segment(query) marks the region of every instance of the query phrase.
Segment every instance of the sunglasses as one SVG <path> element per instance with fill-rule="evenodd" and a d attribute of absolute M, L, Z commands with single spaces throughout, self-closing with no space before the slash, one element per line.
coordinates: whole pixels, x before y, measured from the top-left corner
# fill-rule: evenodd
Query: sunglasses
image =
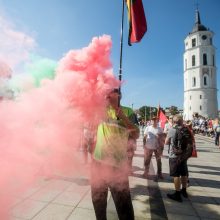
<path fill-rule="evenodd" d="M 111 93 L 116 93 L 121 94 L 120 90 L 116 88 L 112 90 Z"/>

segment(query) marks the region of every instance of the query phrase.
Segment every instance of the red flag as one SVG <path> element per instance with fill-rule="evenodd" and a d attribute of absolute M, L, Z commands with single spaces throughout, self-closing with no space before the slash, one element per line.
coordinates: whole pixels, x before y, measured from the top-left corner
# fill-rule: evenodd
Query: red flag
<path fill-rule="evenodd" d="M 144 10 L 142 2 L 142 0 L 126 0 L 128 12 L 129 28 L 128 44 L 131 45 L 131 43 L 135 43 L 141 41 L 142 38 L 147 30 L 147 25 Z"/>
<path fill-rule="evenodd" d="M 158 108 L 158 114 L 157 112 L 158 119 L 160 123 L 160 127 L 164 129 L 165 125 L 167 121 L 167 117 L 166 116 L 163 112 L 160 107 L 160 104 Z"/>

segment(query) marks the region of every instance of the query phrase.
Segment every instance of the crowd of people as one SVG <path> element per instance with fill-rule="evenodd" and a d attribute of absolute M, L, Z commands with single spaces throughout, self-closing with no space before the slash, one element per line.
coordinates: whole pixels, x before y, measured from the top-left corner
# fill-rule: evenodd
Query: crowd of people
<path fill-rule="evenodd" d="M 210 137 L 215 138 L 215 144 L 218 145 L 219 145 L 219 132 L 220 134 L 219 121 L 217 117 L 216 119 L 206 118 L 201 116 L 199 117 L 194 117 L 192 121 L 193 132 L 196 134 L 199 134 Z"/>
<path fill-rule="evenodd" d="M 88 164 L 88 151 L 91 156 L 91 195 L 96 217 L 97 220 L 107 220 L 106 210 L 107 206 L 108 189 L 111 192 L 116 208 L 119 220 L 134 220 L 134 214 L 130 192 L 128 176 L 132 173 L 132 162 L 136 147 L 136 141 L 141 131 L 143 132 L 144 166 L 143 178 L 149 178 L 150 163 L 154 153 L 157 164 L 157 179 L 163 179 L 162 166 L 162 162 L 161 158 L 165 146 L 168 149 L 170 174 L 173 178 L 174 188 L 174 193 L 167 193 L 167 197 L 178 202 L 182 202 L 182 196 L 188 198 L 187 189 L 187 185 L 189 181 L 189 176 L 187 164 L 187 160 L 195 149 L 195 144 L 194 133 L 202 132 L 198 128 L 209 126 L 213 131 L 213 136 L 215 136 L 215 142 L 219 147 L 220 127 L 218 119 L 211 122 L 197 117 L 193 120 L 184 122 L 182 116 L 178 115 L 170 116 L 167 121 L 163 130 L 161 127 L 157 117 L 154 117 L 143 126 L 138 123 L 136 115 L 131 108 L 118 105 L 119 101 L 121 97 L 120 90 L 114 89 L 107 96 L 108 103 L 106 111 L 107 117 L 96 129 L 92 128 L 87 124 L 84 129 L 84 139 L 83 143 L 84 161 Z"/>
<path fill-rule="evenodd" d="M 191 123 L 192 123 L 193 132 L 196 134 L 199 134 L 207 136 L 215 139 L 215 145 L 218 146 L 219 146 L 220 126 L 219 120 L 218 118 L 212 119 L 203 117 L 199 116 L 201 117 L 194 117 Z"/>

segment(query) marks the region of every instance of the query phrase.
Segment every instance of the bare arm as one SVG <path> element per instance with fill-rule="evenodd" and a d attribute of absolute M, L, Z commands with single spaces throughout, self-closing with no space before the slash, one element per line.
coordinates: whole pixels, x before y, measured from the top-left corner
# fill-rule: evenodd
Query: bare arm
<path fill-rule="evenodd" d="M 165 145 L 169 145 L 171 142 L 170 140 L 172 139 L 168 137 L 166 137 L 165 141 Z"/>

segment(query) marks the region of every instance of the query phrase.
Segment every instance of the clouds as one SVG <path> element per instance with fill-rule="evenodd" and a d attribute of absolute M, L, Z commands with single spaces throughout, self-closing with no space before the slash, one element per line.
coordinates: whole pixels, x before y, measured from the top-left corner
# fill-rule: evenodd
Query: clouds
<path fill-rule="evenodd" d="M 30 52 L 37 46 L 35 39 L 27 33 L 20 31 L 22 30 L 17 30 L 14 24 L 7 19 L 1 15 L 0 16 L 0 60 L 8 65 L 13 69 L 14 68 L 18 65 L 27 60 L 29 57 Z"/>

